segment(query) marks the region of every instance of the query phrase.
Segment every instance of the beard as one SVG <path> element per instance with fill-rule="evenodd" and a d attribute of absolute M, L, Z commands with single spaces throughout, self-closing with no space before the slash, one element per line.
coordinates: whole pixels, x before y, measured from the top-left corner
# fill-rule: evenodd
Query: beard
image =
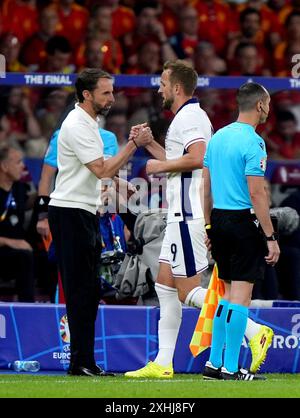
<path fill-rule="evenodd" d="M 163 109 L 167 110 L 171 110 L 171 108 L 174 102 L 174 99 L 172 98 L 168 98 L 170 99 L 164 99 L 163 102 Z"/>
<path fill-rule="evenodd" d="M 111 106 L 102 106 L 98 104 L 95 102 L 93 102 L 92 106 L 94 111 L 97 116 L 105 116 L 109 113 Z"/>

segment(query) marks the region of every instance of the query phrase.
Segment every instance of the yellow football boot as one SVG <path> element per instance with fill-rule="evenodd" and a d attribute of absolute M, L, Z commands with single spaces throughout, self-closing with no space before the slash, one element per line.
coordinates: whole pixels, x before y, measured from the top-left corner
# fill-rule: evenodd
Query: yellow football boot
<path fill-rule="evenodd" d="M 137 370 L 127 372 L 123 375 L 128 378 L 147 378 L 164 379 L 168 379 L 173 378 L 174 374 L 174 371 L 171 363 L 169 366 L 162 366 L 150 361 L 151 362 L 148 362 L 146 366 Z"/>
<path fill-rule="evenodd" d="M 250 368 L 251 373 L 256 373 L 264 362 L 268 350 L 271 345 L 274 334 L 273 330 L 266 326 L 262 325 L 259 332 L 255 336 L 250 339 L 248 344 L 250 348 L 252 355 L 252 362 Z"/>

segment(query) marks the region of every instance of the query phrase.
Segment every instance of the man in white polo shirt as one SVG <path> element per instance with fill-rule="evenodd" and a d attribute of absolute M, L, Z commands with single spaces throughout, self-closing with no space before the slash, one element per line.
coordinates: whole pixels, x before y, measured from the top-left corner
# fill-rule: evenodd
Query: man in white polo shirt
<path fill-rule="evenodd" d="M 100 287 L 96 267 L 98 258 L 98 219 L 96 215 L 97 208 L 101 203 L 100 198 L 101 178 L 112 178 L 129 159 L 135 151 L 138 146 L 146 145 L 152 138 L 149 128 L 143 129 L 133 141 L 129 141 L 124 148 L 114 157 L 104 161 L 103 154 L 103 145 L 99 132 L 97 120 L 98 115 L 106 115 L 114 102 L 113 89 L 113 79 L 109 74 L 99 69 L 86 69 L 79 74 L 75 85 L 78 102 L 63 122 L 58 139 L 58 173 L 54 190 L 49 205 L 49 223 L 55 247 L 64 290 L 71 341 L 70 348 L 71 356 L 68 374 L 74 375 L 97 376 L 104 376 L 108 374 L 96 365 L 94 355 L 95 324 L 98 308 Z"/>

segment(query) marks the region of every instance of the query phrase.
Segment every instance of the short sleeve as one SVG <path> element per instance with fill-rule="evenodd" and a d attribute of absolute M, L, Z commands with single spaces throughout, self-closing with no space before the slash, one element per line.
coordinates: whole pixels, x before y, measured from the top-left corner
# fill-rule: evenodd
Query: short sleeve
<path fill-rule="evenodd" d="M 203 117 L 199 117 L 199 114 L 196 115 L 192 112 L 184 115 L 184 119 L 181 124 L 180 131 L 180 135 L 182 139 L 185 150 L 187 150 L 190 145 L 197 142 L 206 142 L 208 139 L 206 133 L 205 127 L 207 124 L 207 120 Z"/>
<path fill-rule="evenodd" d="M 76 132 L 68 132 L 68 134 L 72 139 L 72 147 L 75 154 L 82 164 L 87 164 L 98 159 L 103 157 L 103 143 L 100 136 L 98 129 L 87 125 L 81 125 L 76 126 Z"/>
<path fill-rule="evenodd" d="M 262 139 L 259 141 L 251 141 L 253 142 L 250 146 L 245 156 L 246 163 L 245 168 L 245 176 L 264 176 L 265 174 L 267 159 L 267 154 L 266 154 L 264 141 Z"/>
<path fill-rule="evenodd" d="M 50 140 L 44 159 L 44 163 L 51 166 L 55 168 L 57 168 L 57 145 L 59 130 L 56 130 L 53 134 Z"/>

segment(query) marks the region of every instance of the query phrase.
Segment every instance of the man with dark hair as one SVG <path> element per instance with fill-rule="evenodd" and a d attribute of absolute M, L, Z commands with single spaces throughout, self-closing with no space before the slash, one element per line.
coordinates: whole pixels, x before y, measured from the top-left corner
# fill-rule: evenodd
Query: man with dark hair
<path fill-rule="evenodd" d="M 46 52 L 46 56 L 44 60 L 39 67 L 37 71 L 52 72 L 67 72 L 65 71 L 67 68 L 69 73 L 71 71 L 68 68 L 69 61 L 72 53 L 72 49 L 68 39 L 62 36 L 55 35 L 47 41 L 45 50 Z"/>
<path fill-rule="evenodd" d="M 239 115 L 237 121 L 219 130 L 210 141 L 205 155 L 203 172 L 204 182 L 204 213 L 208 238 L 207 243 L 218 266 L 219 277 L 225 282 L 225 293 L 216 310 L 213 325 L 213 333 L 210 357 L 203 374 L 206 379 L 216 378 L 227 380 L 249 380 L 263 378 L 239 368 L 238 363 L 240 350 L 248 318 L 248 313 L 254 281 L 263 279 L 265 263 L 274 266 L 278 260 L 280 252 L 277 240 L 270 217 L 268 197 L 265 190 L 264 175 L 267 157 L 264 140 L 255 132 L 257 125 L 266 121 L 269 111 L 270 95 L 264 87 L 255 83 L 247 83 L 240 87 L 237 96 Z M 272 338 L 272 333 L 265 335 L 264 345 L 270 345 Z"/>
<path fill-rule="evenodd" d="M 246 8 L 241 12 L 239 17 L 240 23 L 240 34 L 233 37 L 228 43 L 226 57 L 232 75 L 238 75 L 236 69 L 239 65 L 238 60 L 240 54 L 241 56 L 241 50 L 238 55 L 236 50 L 239 44 L 243 43 L 252 44 L 256 47 L 257 63 L 256 72 L 251 75 L 272 75 L 271 74 L 269 69 L 270 65 L 270 58 L 268 49 L 265 46 L 268 40 L 265 35 L 262 29 L 261 14 L 259 11 L 254 8 Z M 253 55 L 253 45 L 251 50 Z M 247 50 L 249 54 L 250 47 Z M 258 73 L 262 71 L 262 74 Z M 245 72 L 244 68 L 243 72 Z"/>
<path fill-rule="evenodd" d="M 97 376 L 104 376 L 108 374 L 96 365 L 94 355 L 95 324 L 100 296 L 100 284 L 97 274 L 97 262 L 99 258 L 100 248 L 98 241 L 98 233 L 99 229 L 96 211 L 101 204 L 100 192 L 101 186 L 100 178 L 112 178 L 128 160 L 138 146 L 147 144 L 151 139 L 151 133 L 149 128 L 142 129 L 134 141 L 130 141 L 117 155 L 107 160 L 103 159 L 103 144 L 99 132 L 97 120 L 98 115 L 106 115 L 114 102 L 113 89 L 113 78 L 107 73 L 98 69 L 87 69 L 80 73 L 75 84 L 77 97 L 79 101 L 63 122 L 58 136 L 58 172 L 55 188 L 51 196 L 48 212 L 50 228 L 55 246 L 59 269 L 61 274 L 64 292 L 71 339 L 71 359 L 68 373 L 72 375 Z"/>
<path fill-rule="evenodd" d="M 248 42 L 240 42 L 237 46 L 235 50 L 235 59 L 230 72 L 231 75 L 242 75 L 246 76 L 261 75 L 261 63 L 262 61 L 259 55 L 257 47 L 255 44 Z"/>
<path fill-rule="evenodd" d="M 261 103 L 258 112 L 260 112 L 259 118 L 255 126 L 255 128 L 258 124 L 266 122 L 268 116 L 269 110 L 270 97 L 268 92 L 260 85 L 256 83 L 246 83 L 238 90 L 237 97 L 237 101 L 240 113 L 253 112 L 258 103 Z M 265 109 L 263 106 L 264 104 L 266 107 Z"/>
<path fill-rule="evenodd" d="M 240 13 L 239 18 L 240 23 L 243 28 L 243 34 L 247 37 L 249 38 L 256 34 L 257 32 L 260 28 L 261 16 L 260 12 L 257 9 L 249 7 L 245 9 Z"/>
<path fill-rule="evenodd" d="M 4 140 L 0 145 L 0 267 L 1 265 L 0 273 L 1 279 L 16 279 L 16 289 L 19 302 L 34 302 L 34 287 L 33 256 L 32 247 L 26 239 L 25 232 L 23 227 L 26 204 L 26 185 L 20 181 L 24 169 L 23 156 L 18 145 Z"/>
<path fill-rule="evenodd" d="M 175 53 L 168 41 L 163 24 L 160 22 L 159 17 L 160 11 L 158 1 L 137 1 L 134 9 L 136 17 L 136 21 L 135 30 L 124 37 L 124 42 L 126 50 L 127 61 L 136 62 L 137 54 L 140 47 L 148 42 L 154 42 L 159 45 L 162 62 L 169 60 L 173 60 L 177 58 Z"/>
<path fill-rule="evenodd" d="M 295 116 L 291 111 L 287 110 L 282 110 L 276 113 L 276 125 L 274 131 L 270 133 L 267 142 L 268 151 L 272 154 L 273 158 L 296 159 L 300 157 L 300 134 L 297 129 L 297 120 Z"/>

